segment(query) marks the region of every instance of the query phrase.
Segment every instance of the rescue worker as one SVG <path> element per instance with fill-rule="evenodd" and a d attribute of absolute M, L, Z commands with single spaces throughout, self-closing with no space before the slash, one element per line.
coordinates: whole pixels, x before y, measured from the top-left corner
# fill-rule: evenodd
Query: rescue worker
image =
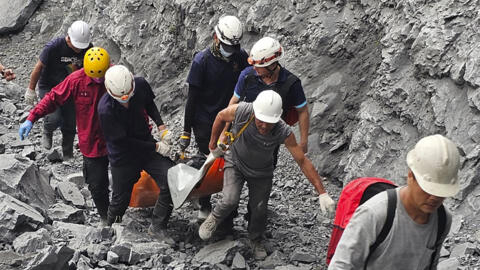
<path fill-rule="evenodd" d="M 5 68 L 0 62 L 0 75 L 1 75 L 3 79 L 4 77 L 6 81 L 10 81 L 16 78 L 16 77 L 12 69 L 9 69 Z"/>
<path fill-rule="evenodd" d="M 108 226 L 115 222 L 120 222 L 129 204 L 134 184 L 139 180 L 141 171 L 145 170 L 156 182 L 160 189 L 160 193 L 153 212 L 151 225 L 148 229 L 148 233 L 160 240 L 170 241 L 166 231 L 168 220 L 172 211 L 173 207 L 167 180 L 167 170 L 176 164 L 169 159 L 171 138 L 170 133 L 163 122 L 158 109 L 154 101 L 155 96 L 148 82 L 142 77 L 135 77 L 124 65 L 114 65 L 105 74 L 105 86 L 108 92 L 101 99 L 98 105 L 98 112 L 104 136 L 107 143 L 108 155 L 111 166 L 112 178 L 112 198 L 108 211 Z M 145 119 L 145 111 L 155 123 L 162 138 L 159 143 L 153 138 L 148 123 Z"/>
<path fill-rule="evenodd" d="M 280 65 L 279 60 L 282 59 L 285 53 L 283 48 L 277 40 L 270 37 L 264 37 L 255 43 L 251 49 L 248 61 L 251 65 L 242 71 L 238 79 L 233 95 L 228 105 L 236 104 L 240 101 L 253 102 L 260 92 L 267 89 L 272 89 L 279 93 L 282 98 L 283 104 L 283 112 L 282 119 L 291 125 L 295 123 L 298 116 L 300 135 L 300 145 L 304 153 L 307 153 L 308 149 L 309 115 L 307 101 L 299 78 Z M 274 152 L 274 166 L 276 166 L 279 147 Z M 226 139 L 223 135 L 220 140 L 225 141 Z"/>
<path fill-rule="evenodd" d="M 30 81 L 24 96 L 26 103 L 30 105 L 34 105 L 37 99 L 37 95 L 35 91 L 38 82 L 38 89 L 40 100 L 55 86 L 63 81 L 69 74 L 78 69 L 82 68 L 82 61 L 85 53 L 91 46 L 90 26 L 85 21 L 75 21 L 69 28 L 66 36 L 56 38 L 47 43 L 43 49 L 35 66 L 30 76 Z M 72 100 L 68 100 L 64 104 L 54 111 L 44 117 L 42 144 L 45 149 L 51 149 L 53 132 L 60 126 L 62 135 L 62 150 L 64 161 L 73 158 L 73 146 L 75 134 L 75 108 Z"/>
<path fill-rule="evenodd" d="M 83 68 L 72 73 L 65 78 L 65 80 L 53 88 L 44 97 L 30 112 L 25 122 L 20 125 L 19 132 L 20 139 L 23 140 L 29 133 L 33 126 L 34 122 L 55 110 L 70 100 L 73 100 L 76 116 L 76 124 L 78 132 L 78 143 L 80 151 L 83 156 L 83 175 L 87 184 L 101 219 L 102 223 L 106 224 L 109 201 L 109 195 L 108 162 L 106 144 L 100 127 L 100 123 L 96 107 L 102 95 L 106 92 L 104 84 L 105 71 L 110 67 L 110 57 L 105 49 L 98 47 L 93 47 L 86 52 L 84 59 Z"/>
<path fill-rule="evenodd" d="M 222 16 L 215 27 L 213 35 L 213 44 L 195 55 L 187 79 L 189 86 L 187 101 L 185 108 L 184 123 L 184 129 L 179 140 L 182 152 L 190 145 L 191 134 L 192 128 L 195 135 L 195 140 L 200 152 L 206 156 L 209 154 L 208 144 L 210 139 L 212 125 L 218 112 L 226 107 L 233 93 L 234 88 L 241 71 L 248 66 L 247 60 L 248 54 L 241 48 L 240 44 L 243 34 L 243 28 L 242 24 L 238 18 L 234 16 Z M 202 220 L 206 218 L 211 210 L 210 196 L 199 199 L 200 207 L 198 218 Z M 230 230 L 233 225 L 233 215 L 225 226 L 226 231 Z"/>
<path fill-rule="evenodd" d="M 236 135 L 240 130 L 244 130 L 225 154 L 224 179 L 222 194 L 222 198 L 199 228 L 199 236 L 204 240 L 209 239 L 220 222 L 231 213 L 238 205 L 243 185 L 246 181 L 248 188 L 248 206 L 251 216 L 248 225 L 249 237 L 252 241 L 255 257 L 260 260 L 266 256 L 266 252 L 261 243 L 262 236 L 266 228 L 268 202 L 272 186 L 272 181 L 274 168 L 273 163 L 273 151 L 283 142 L 303 172 L 319 194 L 320 207 L 323 213 L 332 213 L 334 209 L 334 202 L 327 193 L 322 183 L 322 179 L 318 174 L 311 161 L 307 158 L 298 144 L 290 127 L 281 119 L 282 111 L 282 100 L 279 94 L 272 90 L 265 90 L 259 94 L 253 103 L 242 102 L 238 104 L 231 105 L 218 114 L 213 125 L 209 148 L 213 151 L 217 146 L 217 142 L 221 132 L 227 122 L 233 122 L 232 131 Z"/>
<path fill-rule="evenodd" d="M 408 166 L 407 179 L 407 185 L 395 189 L 397 201 L 395 212 L 390 230 L 383 241 L 370 253 L 371 247 L 376 240 L 386 221 L 388 200 L 387 192 L 382 192 L 376 195 L 358 207 L 345 229 L 339 242 L 328 268 L 329 270 L 364 269 L 436 269 L 442 245 L 451 227 L 451 214 L 442 205 L 445 198 L 454 196 L 459 190 L 458 172 L 460 167 L 460 156 L 456 145 L 446 137 L 439 134 L 425 137 L 418 141 L 414 148 L 408 152 L 406 160 Z M 442 227 L 443 235 L 439 233 Z"/>

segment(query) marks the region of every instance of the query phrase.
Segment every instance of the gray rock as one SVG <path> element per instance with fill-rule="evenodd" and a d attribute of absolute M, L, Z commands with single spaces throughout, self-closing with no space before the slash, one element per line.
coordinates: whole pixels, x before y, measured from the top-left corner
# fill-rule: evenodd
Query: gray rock
<path fill-rule="evenodd" d="M 61 198 L 67 202 L 68 202 L 74 205 L 74 206 L 84 208 L 85 206 L 85 200 L 83 196 L 80 191 L 75 184 L 68 182 L 59 182 L 57 186 L 57 191 Z"/>
<path fill-rule="evenodd" d="M 74 251 L 66 246 L 51 246 L 46 248 L 39 252 L 27 266 L 26 269 L 33 270 L 67 269 L 68 267 L 68 261 L 73 257 Z"/>
<path fill-rule="evenodd" d="M 284 256 L 280 251 L 276 250 L 275 250 L 261 262 L 259 263 L 259 267 L 263 269 L 273 269 L 278 266 L 285 265 Z"/>
<path fill-rule="evenodd" d="M 317 261 L 317 257 L 308 253 L 297 249 L 291 254 L 290 259 L 291 261 L 295 261 L 307 263 L 311 263 Z"/>
<path fill-rule="evenodd" d="M 44 217 L 37 211 L 32 207 L 22 202 L 7 194 L 0 192 L 0 222 L 0 241 L 10 242 L 15 238 L 14 233 L 21 229 L 23 230 L 27 228 L 36 229 L 38 225 L 44 223 L 45 221 Z"/>
<path fill-rule="evenodd" d="M 209 245 L 204 247 L 194 256 L 193 260 L 201 262 L 206 262 L 210 264 L 214 264 L 221 263 L 225 260 L 229 252 L 235 247 L 242 245 L 237 241 L 226 240 L 222 240 Z"/>
<path fill-rule="evenodd" d="M 34 232 L 26 232 L 17 237 L 13 242 L 13 247 L 16 252 L 23 254 L 28 253 L 35 252 L 46 247 L 47 245 L 52 244 L 52 240 L 49 233 L 46 229 L 42 228 Z"/>
<path fill-rule="evenodd" d="M 247 264 L 244 257 L 238 252 L 237 251 L 233 259 L 231 267 L 233 269 L 245 269 L 247 268 Z"/>
<path fill-rule="evenodd" d="M 9 102 L 2 102 L 0 105 L 1 110 L 6 113 L 10 115 L 12 115 L 16 113 L 17 108 L 13 103 Z"/>
<path fill-rule="evenodd" d="M 0 13 L 0 18 L 3 18 L 0 21 L 0 34 L 5 34 L 18 31 L 22 29 L 27 23 L 29 19 L 43 0 L 19 0 L 17 1 L 3 1 L 2 4 L 4 7 Z"/>
<path fill-rule="evenodd" d="M 75 250 L 85 250 L 87 246 L 93 243 L 99 243 L 103 241 L 102 236 L 102 229 L 95 228 L 91 226 L 61 222 L 62 221 L 54 221 L 52 225 L 53 227 L 52 233 L 53 237 L 67 241 L 68 239 L 68 247 L 69 247 Z"/>
<path fill-rule="evenodd" d="M 67 181 L 75 184 L 80 188 L 84 186 L 85 184 L 85 179 L 82 172 L 78 172 L 70 174 L 66 177 L 66 179 Z"/>
<path fill-rule="evenodd" d="M 109 251 L 108 247 L 102 244 L 90 244 L 86 249 L 87 253 L 89 258 L 93 259 L 95 261 L 107 260 L 107 254 Z"/>
<path fill-rule="evenodd" d="M 118 261 L 124 263 L 128 263 L 130 257 L 131 249 L 131 245 L 128 243 L 123 243 L 125 244 L 120 244 L 114 245 L 110 248 L 110 252 L 111 251 L 118 255 Z"/>
<path fill-rule="evenodd" d="M 167 244 L 154 241 L 153 242 L 139 243 L 132 243 L 131 250 L 128 262 L 131 265 L 137 264 L 139 262 L 144 261 L 148 259 L 152 256 L 156 254 L 164 254 L 171 247 Z"/>
<path fill-rule="evenodd" d="M 107 256 L 107 262 L 111 264 L 115 264 L 119 262 L 119 257 L 116 253 L 112 251 L 108 251 Z"/>
<path fill-rule="evenodd" d="M 59 162 L 63 161 L 61 154 L 59 153 L 57 149 L 53 148 L 55 149 L 50 150 L 47 155 L 47 159 L 51 162 Z"/>
<path fill-rule="evenodd" d="M 48 176 L 42 171 L 38 169 L 30 159 L 10 154 L 0 155 L 0 191 L 4 192 L 28 204 L 45 210 L 55 202 L 55 195 L 53 190 L 48 183 Z"/>
<path fill-rule="evenodd" d="M 8 250 L 3 250 L 5 251 L 0 251 L 0 269 L 8 269 L 8 266 L 15 267 L 17 270 L 19 266 L 23 264 L 23 263 L 26 259 L 25 257 L 15 252 Z"/>
<path fill-rule="evenodd" d="M 91 260 L 87 257 L 83 255 L 80 255 L 76 264 L 76 267 L 74 267 L 78 270 L 89 270 L 93 268 Z"/>
<path fill-rule="evenodd" d="M 72 206 L 61 203 L 57 203 L 53 205 L 47 210 L 47 213 L 50 219 L 57 221 L 61 221 L 71 223 L 76 223 L 81 224 L 85 223 L 85 217 L 84 210 L 73 207 Z"/>
<path fill-rule="evenodd" d="M 304 265 L 304 266 L 287 265 L 283 266 L 279 266 L 275 267 L 275 270 L 310 270 L 313 269 L 309 266 Z"/>
<path fill-rule="evenodd" d="M 450 258 L 439 262 L 437 266 L 437 270 L 450 270 L 457 269 L 460 264 L 457 258 Z"/>
<path fill-rule="evenodd" d="M 460 258 L 470 254 L 470 255 L 474 253 L 477 249 L 475 245 L 476 244 L 468 243 L 469 242 L 465 243 L 454 246 L 452 251 L 451 252 L 450 257 L 452 258 L 456 257 Z"/>
<path fill-rule="evenodd" d="M 449 234 L 449 236 L 457 234 L 460 230 L 462 226 L 463 220 L 463 215 L 453 215 L 452 219 L 452 223 L 451 228 Z"/>

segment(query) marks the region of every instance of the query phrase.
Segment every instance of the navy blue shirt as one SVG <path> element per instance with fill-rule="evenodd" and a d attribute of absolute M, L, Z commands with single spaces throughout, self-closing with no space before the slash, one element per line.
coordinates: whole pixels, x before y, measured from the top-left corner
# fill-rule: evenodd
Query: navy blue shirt
<path fill-rule="evenodd" d="M 163 124 L 157 107 L 154 102 L 155 97 L 151 88 L 147 81 L 141 77 L 135 77 L 135 90 L 134 94 L 129 101 L 129 106 L 127 109 L 107 93 L 104 94 L 100 100 L 97 108 L 103 133 L 106 141 L 109 160 L 112 166 L 130 165 L 139 165 L 155 153 L 156 146 L 156 142 L 152 135 L 147 120 L 146 115 L 147 113 L 158 126 Z"/>
<path fill-rule="evenodd" d="M 199 92 L 195 95 L 198 100 L 195 100 L 195 121 L 213 123 L 218 112 L 226 107 L 233 93 L 234 88 L 241 71 L 249 65 L 247 61 L 248 55 L 243 49 L 238 53 L 234 54 L 231 61 L 227 62 L 215 56 L 211 53 L 210 48 L 207 48 L 196 54 L 193 60 L 191 68 L 186 81 L 193 87 L 189 88 Z"/>
<path fill-rule="evenodd" d="M 65 37 L 59 37 L 48 42 L 43 49 L 39 57 L 44 66 L 41 73 L 38 84 L 38 87 L 42 89 L 50 89 L 52 88 L 61 82 L 72 72 L 83 67 L 83 58 L 86 51 L 93 46 L 90 44 L 88 48 L 84 49 L 79 53 L 77 53 L 67 45 Z"/>
<path fill-rule="evenodd" d="M 239 101 L 253 102 L 256 98 L 259 93 L 264 90 L 269 89 L 267 85 L 263 81 L 254 70 L 252 65 L 242 71 L 235 87 L 234 94 L 238 98 L 245 95 L 245 99 Z M 294 83 L 293 83 L 286 95 L 286 97 L 283 101 L 283 107 L 286 108 L 294 107 L 298 109 L 303 107 L 307 105 L 307 101 L 300 80 L 298 80 Z M 287 78 L 291 72 L 283 67 L 281 67 L 279 75 L 277 82 L 276 82 L 268 86 L 280 85 L 286 82 Z M 255 77 L 254 84 L 250 85 L 247 90 L 245 87 L 245 77 L 250 74 L 254 74 Z"/>

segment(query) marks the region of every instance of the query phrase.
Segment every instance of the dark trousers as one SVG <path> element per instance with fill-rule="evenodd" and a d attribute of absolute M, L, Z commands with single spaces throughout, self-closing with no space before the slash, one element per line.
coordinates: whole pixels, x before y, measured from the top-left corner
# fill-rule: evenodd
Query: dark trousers
<path fill-rule="evenodd" d="M 152 224 L 160 228 L 166 228 L 169 219 L 173 208 L 173 204 L 168 185 L 167 176 L 167 172 L 169 168 L 175 165 L 173 161 L 156 153 L 151 156 L 151 158 L 142 162 L 138 165 L 114 166 L 111 167 L 112 177 L 112 198 L 108 212 L 108 218 L 110 223 L 123 216 L 129 204 L 133 187 L 140 177 L 141 170 L 144 170 L 154 179 L 160 189 L 160 193 L 154 208 L 152 218 Z"/>
<path fill-rule="evenodd" d="M 44 133 L 50 134 L 54 132 L 59 126 L 62 133 L 62 149 L 64 155 L 73 155 L 73 146 L 74 138 L 76 131 L 76 126 L 75 107 L 72 97 L 67 102 L 58 108 L 53 112 L 45 116 L 43 125 L 44 129 Z M 39 89 L 39 95 L 41 99 L 52 89 Z"/>
<path fill-rule="evenodd" d="M 109 191 L 108 164 L 109 164 L 107 156 L 95 158 L 91 158 L 83 156 L 83 173 L 86 183 L 91 194 L 96 207 L 99 214 L 103 219 L 107 219 L 107 212 L 109 205 Z"/>

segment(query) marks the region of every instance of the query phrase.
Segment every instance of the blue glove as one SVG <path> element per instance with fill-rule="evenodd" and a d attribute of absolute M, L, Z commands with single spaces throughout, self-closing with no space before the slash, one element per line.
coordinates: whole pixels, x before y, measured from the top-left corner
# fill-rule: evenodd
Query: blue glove
<path fill-rule="evenodd" d="M 23 124 L 22 123 L 19 129 L 19 132 L 20 140 L 22 140 L 27 137 L 29 133 L 33 126 L 33 124 L 30 120 L 26 120 Z"/>

